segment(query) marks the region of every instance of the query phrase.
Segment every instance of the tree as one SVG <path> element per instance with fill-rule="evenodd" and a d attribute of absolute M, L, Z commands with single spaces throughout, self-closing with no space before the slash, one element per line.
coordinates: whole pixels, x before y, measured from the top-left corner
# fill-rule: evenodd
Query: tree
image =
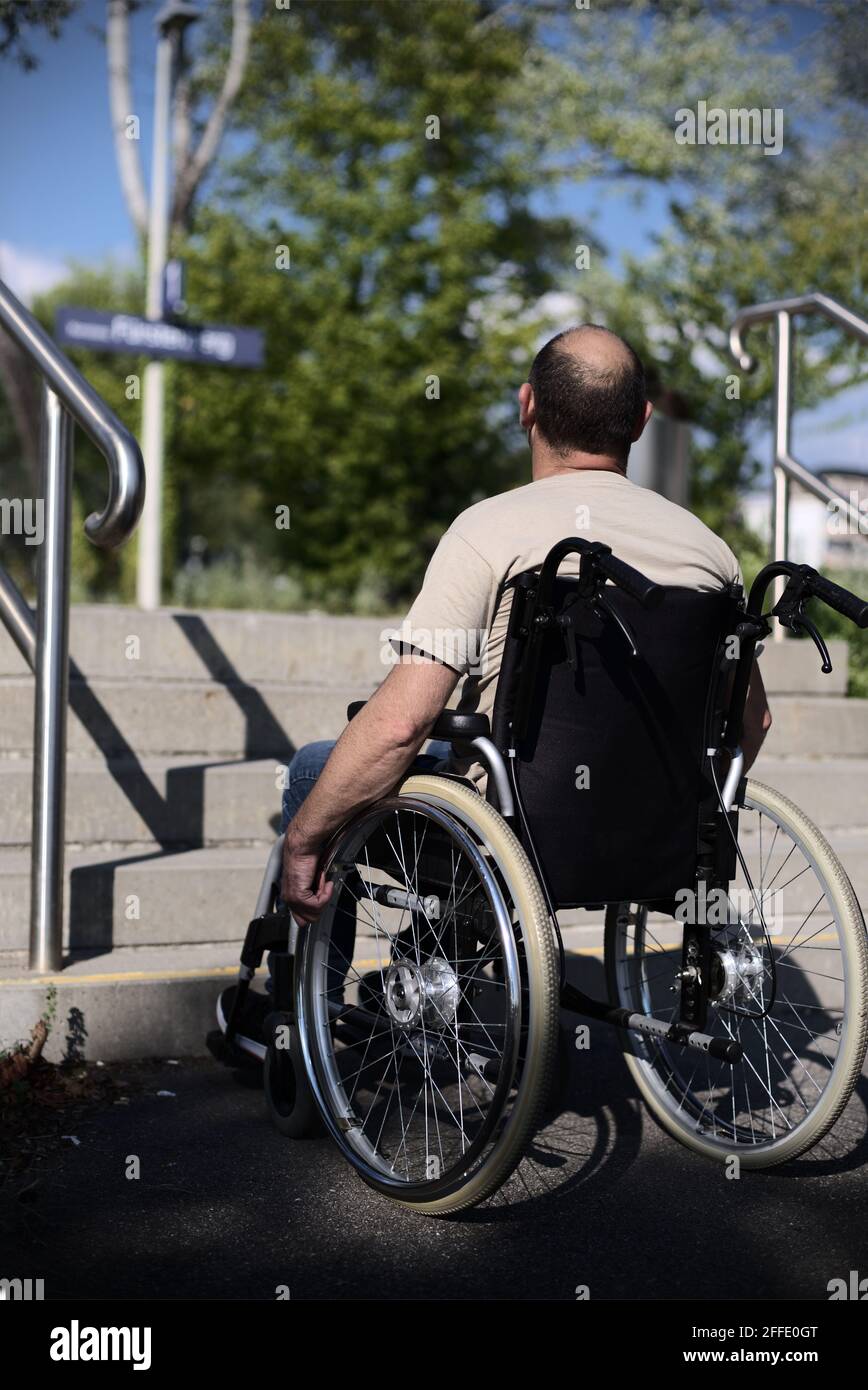
<path fill-rule="evenodd" d="M 242 85 L 249 52 L 251 28 L 251 0 L 231 0 L 231 23 L 227 59 L 220 53 L 220 79 L 209 114 L 198 122 L 197 137 L 194 141 L 197 109 L 205 92 L 214 85 L 214 68 L 200 73 L 192 68 L 182 50 L 178 55 L 178 69 L 174 103 L 174 139 L 175 179 L 172 206 L 172 229 L 175 233 L 189 226 L 195 196 L 218 152 L 227 117 Z M 137 141 L 129 138 L 128 121 L 134 109 L 130 65 L 129 16 L 138 7 L 135 0 L 106 0 L 106 46 L 112 128 L 120 182 L 131 221 L 142 238 L 147 234 L 148 204 Z"/>
<path fill-rule="evenodd" d="M 705 97 L 726 107 L 785 104 L 791 118 L 809 114 L 815 88 L 804 78 L 795 101 L 792 62 L 774 49 L 775 27 L 735 0 L 709 8 L 691 0 L 621 3 L 582 13 L 536 0 L 523 4 L 451 0 L 417 6 L 386 0 L 311 0 L 287 13 L 265 11 L 254 32 L 249 79 L 232 121 L 244 155 L 226 159 L 191 246 L 191 295 L 203 314 L 265 325 L 270 345 L 264 391 L 258 378 L 221 383 L 189 378 L 190 411 L 179 415 L 177 443 L 185 459 L 181 510 L 198 516 L 217 437 L 235 441 L 224 467 L 258 501 L 257 550 L 283 556 L 317 598 L 345 604 L 373 570 L 385 579 L 384 599 L 400 603 L 416 586 L 424 561 L 452 516 L 477 496 L 523 479 L 524 440 L 512 430 L 514 390 L 524 376 L 550 289 L 570 293 L 579 317 L 608 320 L 660 362 L 659 385 L 678 390 L 714 446 L 699 451 L 696 500 L 705 517 L 743 543 L 734 500 L 755 467 L 744 439 L 759 405 L 758 383 L 747 389 L 738 425 L 694 364 L 698 345 L 720 343 L 727 316 L 768 277 L 776 249 L 751 241 L 756 265 L 728 281 L 718 272 L 739 247 L 739 217 L 759 198 L 771 209 L 798 176 L 804 141 L 796 131 L 779 159 L 741 148 L 698 151 L 673 140 L 674 111 Z M 653 265 L 630 267 L 626 283 L 613 278 L 594 228 L 542 213 L 542 198 L 564 183 L 593 177 L 668 184 L 674 229 Z M 271 518 L 280 503 L 293 511 L 292 535 L 275 534 Z M 210 537 L 217 550 L 243 544 L 232 522 Z M 576 273 L 576 243 L 591 249 L 591 271 Z M 432 377 L 438 378 L 439 400 L 425 393 Z M 666 255 L 674 256 L 672 284 L 666 279 Z"/>
<path fill-rule="evenodd" d="M 754 378 L 741 375 L 737 397 L 726 388 L 737 369 L 728 352 L 728 327 L 737 309 L 746 304 L 820 290 L 864 315 L 868 309 L 864 278 L 865 225 L 861 190 L 864 180 L 864 83 L 859 87 L 847 54 L 862 51 L 868 38 L 868 13 L 834 1 L 823 7 L 823 42 L 814 46 L 811 70 L 802 75 L 798 98 L 778 97 L 791 131 L 781 157 L 748 159 L 731 170 L 716 149 L 705 157 L 720 172 L 717 188 L 673 201 L 671 223 L 658 238 L 656 252 L 640 261 L 631 258 L 620 295 L 622 319 L 629 316 L 628 305 L 642 305 L 637 335 L 653 353 L 669 384 L 685 398 L 698 429 L 693 501 L 709 523 L 726 534 L 735 547 L 750 553 L 749 569 L 767 557 L 739 520 L 739 495 L 768 461 L 756 459 L 750 441 L 758 423 L 770 424 L 773 386 L 772 334 L 756 331 L 751 340 L 761 364 Z M 864 378 L 857 345 L 818 317 L 798 319 L 793 405 L 806 408 Z"/>
<path fill-rule="evenodd" d="M 0 58 L 10 58 L 25 70 L 32 70 L 38 66 L 36 57 L 27 45 L 25 30 L 43 28 L 55 40 L 60 36 L 63 23 L 78 8 L 79 0 L 0 0 Z"/>
<path fill-rule="evenodd" d="M 0 378 L 25 465 L 31 476 L 35 476 L 38 459 L 40 400 L 39 387 L 34 375 L 23 356 L 5 333 L 0 332 Z M 26 30 L 43 28 L 54 40 L 60 37 L 63 24 L 78 8 L 78 0 L 41 0 L 38 4 L 28 0 L 0 0 L 0 59 L 10 59 L 26 71 L 33 71 L 39 63 L 27 43 Z"/>
<path fill-rule="evenodd" d="M 616 0 L 585 12 L 547 0 L 350 0 L 296 0 L 290 11 L 263 6 L 251 29 L 247 75 L 225 115 L 226 139 L 187 231 L 175 236 L 189 263 L 188 298 L 194 320 L 252 324 L 266 330 L 267 361 L 261 374 L 177 364 L 172 370 L 169 479 L 178 559 L 193 534 L 206 537 L 211 556 L 255 554 L 260 569 L 284 568 L 307 600 L 335 607 L 400 604 L 411 594 L 444 526 L 475 497 L 525 480 L 527 449 L 514 424 L 514 397 L 540 333 L 550 324 L 549 291 L 577 317 L 606 322 L 632 339 L 655 365 L 658 391 L 676 392 L 698 426 L 694 504 L 743 554 L 750 541 L 738 517 L 738 495 L 755 471 L 750 432 L 768 409 L 769 358 L 734 402 L 725 396 L 726 326 L 740 303 L 817 286 L 859 308 L 858 87 L 845 54 L 858 43 L 846 8 L 831 0 L 822 13 L 841 18 L 794 68 L 775 10 L 727 0 L 710 7 L 696 0 Z M 563 211 L 563 188 L 591 178 L 666 189 L 670 218 L 653 254 L 615 268 L 592 222 Z M 675 111 L 703 99 L 724 106 L 785 107 L 787 139 L 779 157 L 755 149 L 679 145 L 673 135 Z M 223 85 L 237 11 L 224 0 L 210 8 L 184 100 L 197 146 Z M 826 337 L 830 359 L 800 358 L 800 384 L 814 396 L 854 376 L 853 356 Z M 81 354 L 87 373 L 103 382 L 106 359 Z M 576 245 L 590 247 L 590 269 L 577 269 Z"/>

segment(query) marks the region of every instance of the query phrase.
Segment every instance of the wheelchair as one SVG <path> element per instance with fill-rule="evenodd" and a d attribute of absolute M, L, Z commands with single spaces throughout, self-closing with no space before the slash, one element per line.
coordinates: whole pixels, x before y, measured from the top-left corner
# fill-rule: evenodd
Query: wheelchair
<path fill-rule="evenodd" d="M 863 1064 L 868 1038 L 868 950 L 863 915 L 840 860 L 808 817 L 780 793 L 743 775 L 742 722 L 755 649 L 776 622 L 813 638 L 829 671 L 828 650 L 804 607 L 813 598 L 868 627 L 868 603 L 802 564 L 767 564 L 745 597 L 738 585 L 712 593 L 656 585 L 600 544 L 573 537 L 555 545 L 540 568 L 513 577 L 509 622 L 492 719 L 446 710 L 430 733 L 488 769 L 486 794 L 451 771 L 408 776 L 392 795 L 364 809 L 336 833 L 323 858 L 334 892 L 317 922 L 300 926 L 278 903 L 283 838 L 274 843 L 243 949 L 234 1006 L 224 1024 L 225 1061 L 253 1053 L 263 1061 L 267 1107 L 280 1132 L 298 1139 L 324 1127 L 362 1180 L 388 1198 L 428 1215 L 453 1215 L 490 1197 L 515 1169 L 539 1129 L 558 1065 L 561 1009 L 615 1027 L 639 1093 L 670 1135 L 708 1159 L 762 1169 L 800 1156 L 830 1130 L 846 1105 Z M 568 982 L 558 913 L 569 908 L 603 911 L 606 999 L 594 999 Z M 266 951 L 271 953 L 273 1004 L 265 1047 L 242 1037 L 237 1029 L 245 992 Z M 784 580 L 782 596 L 764 613 L 768 589 Z M 578 575 L 558 573 L 567 555 L 578 555 Z"/>

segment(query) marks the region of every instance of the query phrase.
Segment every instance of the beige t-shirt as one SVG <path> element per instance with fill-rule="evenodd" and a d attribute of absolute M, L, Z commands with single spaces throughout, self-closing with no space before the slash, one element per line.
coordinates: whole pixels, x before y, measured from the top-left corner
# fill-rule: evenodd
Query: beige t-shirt
<path fill-rule="evenodd" d="M 445 533 L 429 563 L 421 590 L 393 640 L 432 656 L 455 669 L 464 679 L 458 707 L 462 712 L 480 712 L 491 717 L 507 629 L 512 590 L 502 591 L 505 580 L 542 564 L 551 547 L 570 535 L 607 544 L 616 556 L 659 584 L 711 591 L 742 580 L 738 562 L 729 547 L 692 513 L 617 473 L 601 470 L 583 470 L 550 476 L 480 502 L 462 512 Z M 562 561 L 561 574 L 577 574 L 581 557 L 573 553 Z M 460 767 L 483 789 L 484 771 L 478 763 Z"/>

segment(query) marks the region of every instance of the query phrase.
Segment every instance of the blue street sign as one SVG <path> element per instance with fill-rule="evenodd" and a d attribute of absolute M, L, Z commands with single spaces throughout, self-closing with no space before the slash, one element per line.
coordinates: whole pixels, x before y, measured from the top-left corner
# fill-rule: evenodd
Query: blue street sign
<path fill-rule="evenodd" d="M 138 316 L 65 306 L 57 309 L 55 317 L 55 336 L 59 343 L 101 351 L 142 355 L 152 358 L 169 358 L 235 367 L 261 367 L 264 360 L 264 336 L 261 330 L 220 325 L 194 326 L 147 320 Z"/>

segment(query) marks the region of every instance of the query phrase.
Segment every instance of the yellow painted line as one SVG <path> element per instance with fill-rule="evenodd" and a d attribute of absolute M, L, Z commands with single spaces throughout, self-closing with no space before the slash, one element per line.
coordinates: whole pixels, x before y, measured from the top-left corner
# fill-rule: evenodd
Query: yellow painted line
<path fill-rule="evenodd" d="M 603 947 L 582 947 L 566 950 L 566 955 L 590 955 L 602 957 L 604 953 Z M 368 960 L 353 960 L 353 966 L 357 968 L 370 969 L 375 969 L 382 965 L 388 963 L 375 959 Z"/>
<path fill-rule="evenodd" d="M 146 980 L 170 980 L 190 978 L 219 978 L 238 975 L 238 965 L 205 969 L 141 971 L 96 973 L 87 975 L 71 973 L 41 976 L 23 975 L 18 977 L 0 978 L 0 988 L 17 986 L 23 983 L 43 986 L 76 983 L 84 984 Z M 603 946 L 567 947 L 566 954 L 572 956 L 604 956 Z M 353 966 L 358 969 L 374 969 L 386 963 L 376 958 L 353 960 Z M 837 939 L 837 933 L 825 932 L 810 938 L 811 943 L 819 941 Z M 795 938 L 773 938 L 775 946 L 785 947 L 791 944 Z M 675 949 L 681 942 L 674 941 L 662 945 Z"/>
<path fill-rule="evenodd" d="M 565 947 L 565 951 L 568 956 L 587 956 L 604 957 L 604 946 Z M 354 960 L 353 967 L 368 969 L 376 968 L 385 963 L 377 959 Z M 810 938 L 811 944 L 818 941 L 837 939 L 837 933 L 827 932 Z M 780 938 L 774 937 L 773 942 L 776 947 L 785 947 L 791 944 L 795 938 Z M 666 943 L 661 943 L 664 947 L 674 949 L 681 945 L 681 939 Z"/>
<path fill-rule="evenodd" d="M 124 981 L 158 979 L 167 980 L 189 978 L 216 978 L 228 975 L 237 975 L 238 965 L 224 967 L 171 971 L 148 971 L 110 972 L 85 975 L 69 972 L 58 975 L 35 976 L 29 975 L 18 977 L 0 979 L 0 988 L 14 986 L 25 983 L 43 986 L 54 984 L 119 982 Z"/>

